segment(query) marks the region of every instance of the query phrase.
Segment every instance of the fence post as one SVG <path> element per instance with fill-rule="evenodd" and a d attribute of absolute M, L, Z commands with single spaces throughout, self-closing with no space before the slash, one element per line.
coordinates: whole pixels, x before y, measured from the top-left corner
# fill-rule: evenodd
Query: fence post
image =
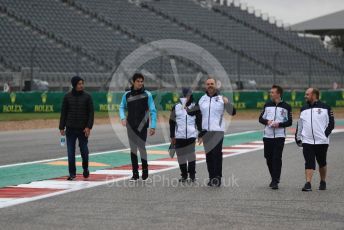
<path fill-rule="evenodd" d="M 163 71 L 164 57 L 165 56 L 161 55 L 160 60 L 160 71 L 159 69 L 160 74 L 158 75 L 160 75 L 159 79 L 160 77 L 160 83 L 159 81 L 160 85 L 159 87 L 162 88 L 163 87 L 162 83 L 163 79 Z"/>
<path fill-rule="evenodd" d="M 344 86 L 344 71 L 342 68 L 341 75 L 341 87 L 343 90 Z M 344 66 L 344 49 L 343 47 L 342 57 L 341 61 L 342 59 L 342 66 Z"/>
<path fill-rule="evenodd" d="M 308 65 L 309 63 L 308 70 L 308 87 L 309 89 L 312 85 L 312 58 L 313 57 L 309 56 L 309 61 Z"/>
<path fill-rule="evenodd" d="M 78 77 L 79 75 L 79 71 L 80 73 L 79 67 L 80 69 L 79 64 L 80 66 L 79 59 L 79 53 L 81 50 L 80 46 L 79 45 L 76 49 L 75 64 L 75 72 Z"/>
<path fill-rule="evenodd" d="M 242 51 L 240 51 L 237 55 L 237 87 L 240 91 L 243 87 L 243 85 L 241 81 L 241 57 Z"/>
<path fill-rule="evenodd" d="M 275 86 L 276 82 L 276 78 L 277 72 L 276 74 L 277 70 L 276 72 L 277 64 L 277 58 L 279 54 L 277 50 L 273 55 L 273 83 Z"/>
<path fill-rule="evenodd" d="M 34 60 L 34 56 L 37 45 L 36 44 L 32 47 L 30 55 L 30 91 L 32 91 L 33 87 L 33 70 Z"/>

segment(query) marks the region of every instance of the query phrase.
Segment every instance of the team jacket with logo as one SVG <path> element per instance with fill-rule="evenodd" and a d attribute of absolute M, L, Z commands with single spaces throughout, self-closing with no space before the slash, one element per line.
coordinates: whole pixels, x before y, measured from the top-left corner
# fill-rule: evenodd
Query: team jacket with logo
<path fill-rule="evenodd" d="M 273 138 L 286 137 L 286 127 L 288 127 L 292 125 L 292 113 L 291 106 L 285 102 L 283 101 L 279 102 L 277 105 L 272 101 L 268 101 L 264 106 L 264 108 L 261 114 L 260 113 L 259 122 L 264 125 L 265 125 L 264 132 L 264 137 L 267 138 Z M 268 121 L 271 120 L 280 124 L 278 128 L 269 127 L 268 125 Z"/>
<path fill-rule="evenodd" d="M 198 134 L 197 130 L 201 131 L 201 118 L 200 114 L 193 116 L 188 115 L 186 109 L 185 110 L 184 106 L 186 103 L 186 98 L 181 98 L 179 103 L 175 105 L 172 109 L 170 116 L 169 124 L 170 124 L 170 138 L 183 139 L 196 138 Z M 186 107 L 189 109 L 191 109 L 195 107 L 195 103 L 192 103 Z"/>
<path fill-rule="evenodd" d="M 225 111 L 232 116 L 236 114 L 236 110 L 231 103 L 225 105 L 223 100 L 223 96 L 216 94 L 212 96 L 205 94 L 200 99 L 194 110 L 188 110 L 188 114 L 191 115 L 195 113 L 200 112 L 202 116 L 202 133 L 209 131 L 225 131 L 224 114 Z"/>
<path fill-rule="evenodd" d="M 302 141 L 302 143 L 313 144 L 329 144 L 329 136 L 334 128 L 335 125 L 333 112 L 330 107 L 321 101 L 317 101 L 312 105 L 308 104 L 308 103 L 301 108 L 301 112 L 299 122 L 298 120 L 297 128 L 295 136 L 296 141 Z"/>
<path fill-rule="evenodd" d="M 149 126 L 149 114 L 150 112 L 151 122 L 150 128 L 156 128 L 157 112 L 155 107 L 153 98 L 150 92 L 142 88 L 138 90 L 131 89 L 125 93 L 122 98 L 119 110 L 120 120 L 127 119 L 128 124 L 133 128 L 140 130 Z M 128 113 L 128 116 L 126 118 L 125 109 Z"/>

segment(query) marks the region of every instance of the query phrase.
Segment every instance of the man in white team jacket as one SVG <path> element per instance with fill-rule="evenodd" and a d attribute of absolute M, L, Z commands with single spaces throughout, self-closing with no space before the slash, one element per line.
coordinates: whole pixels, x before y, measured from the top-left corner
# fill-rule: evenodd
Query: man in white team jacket
<path fill-rule="evenodd" d="M 277 85 L 273 85 L 270 91 L 271 100 L 266 103 L 262 112 L 259 118 L 259 122 L 265 126 L 264 129 L 263 139 L 264 145 L 264 155 L 271 178 L 270 188 L 274 189 L 279 189 L 278 185 L 280 181 L 281 172 L 282 166 L 282 156 L 286 135 L 286 128 L 292 126 L 292 111 L 291 106 L 282 100 L 283 93 L 283 89 Z"/>
<path fill-rule="evenodd" d="M 229 114 L 233 116 L 236 114 L 236 110 L 226 97 L 218 94 L 217 84 L 215 78 L 210 77 L 205 81 L 206 87 L 206 94 L 201 97 L 198 103 L 193 109 L 187 111 L 189 115 L 194 115 L 201 112 L 202 118 L 202 131 L 198 134 L 200 144 L 203 142 L 206 155 L 206 159 L 207 167 L 209 175 L 209 179 L 208 186 L 214 186 L 218 187 L 221 186 L 222 170 L 222 164 L 223 156 L 222 149 L 225 127 L 224 115 L 225 111 Z"/>
<path fill-rule="evenodd" d="M 306 183 L 302 189 L 302 191 L 312 191 L 311 184 L 313 173 L 316 167 L 316 160 L 319 166 L 320 180 L 319 190 L 326 190 L 326 182 L 327 164 L 326 160 L 329 143 L 329 136 L 334 128 L 335 124 L 333 112 L 329 106 L 319 100 L 319 90 L 314 88 L 308 88 L 305 94 L 306 104 L 301 109 L 300 119 L 299 119 L 295 136 L 296 142 L 298 146 L 303 147 L 303 153 L 305 161 L 305 169 Z"/>

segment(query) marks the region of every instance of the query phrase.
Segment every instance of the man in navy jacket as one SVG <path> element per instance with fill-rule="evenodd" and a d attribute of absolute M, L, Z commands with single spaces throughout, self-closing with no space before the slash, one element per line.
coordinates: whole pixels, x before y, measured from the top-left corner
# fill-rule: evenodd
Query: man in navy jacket
<path fill-rule="evenodd" d="M 139 178 L 137 152 L 139 149 L 141 158 L 142 166 L 142 180 L 146 180 L 148 177 L 148 162 L 146 148 L 145 148 L 149 123 L 149 115 L 151 119 L 151 122 L 149 131 L 149 135 L 154 135 L 156 126 L 157 117 L 157 113 L 152 95 L 149 91 L 145 90 L 143 83 L 144 83 L 144 77 L 141 73 L 137 73 L 133 75 L 132 80 L 133 84 L 129 91 L 125 92 L 122 98 L 119 111 L 121 121 L 122 125 L 126 127 L 128 136 L 131 153 L 131 158 L 133 174 L 131 181 L 137 181 Z M 127 110 L 127 115 L 126 117 L 125 110 Z"/>

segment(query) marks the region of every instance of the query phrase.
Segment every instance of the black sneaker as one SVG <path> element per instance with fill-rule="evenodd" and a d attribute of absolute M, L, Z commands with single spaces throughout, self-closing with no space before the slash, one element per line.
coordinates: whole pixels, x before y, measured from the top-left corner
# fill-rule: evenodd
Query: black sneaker
<path fill-rule="evenodd" d="M 179 180 L 179 182 L 183 183 L 187 182 L 187 177 L 181 177 Z"/>
<path fill-rule="evenodd" d="M 312 183 L 309 182 L 305 183 L 304 188 L 303 186 L 302 191 L 309 192 L 307 191 L 312 191 L 311 184 Z"/>
<path fill-rule="evenodd" d="M 190 181 L 194 182 L 196 179 L 195 177 L 195 173 L 189 173 L 189 177 Z"/>
<path fill-rule="evenodd" d="M 139 176 L 138 175 L 134 175 L 128 180 L 131 182 L 135 182 L 139 180 Z"/>
<path fill-rule="evenodd" d="M 273 184 L 272 180 L 269 185 L 270 189 L 271 188 Z"/>
<path fill-rule="evenodd" d="M 66 179 L 69 181 L 72 181 L 76 179 L 76 177 L 74 176 L 70 176 Z"/>
<path fill-rule="evenodd" d="M 192 183 L 194 183 L 196 180 L 195 176 L 191 177 L 189 177 L 189 181 Z"/>
<path fill-rule="evenodd" d="M 144 170 L 142 172 L 142 180 L 144 181 L 148 179 L 148 169 Z"/>
<path fill-rule="evenodd" d="M 208 181 L 207 186 L 212 187 L 213 185 L 210 179 L 209 182 Z"/>
<path fill-rule="evenodd" d="M 211 181 L 212 186 L 216 187 L 220 187 L 221 185 L 221 178 L 215 177 L 217 178 L 213 178 Z"/>
<path fill-rule="evenodd" d="M 278 184 L 279 183 L 273 182 L 272 181 L 270 185 L 271 189 L 275 190 L 279 189 Z"/>
<path fill-rule="evenodd" d="M 320 181 L 319 190 L 326 190 L 326 182 L 324 181 Z"/>
<path fill-rule="evenodd" d="M 83 176 L 84 178 L 88 178 L 90 173 L 89 174 L 89 170 L 87 169 L 83 171 Z"/>

